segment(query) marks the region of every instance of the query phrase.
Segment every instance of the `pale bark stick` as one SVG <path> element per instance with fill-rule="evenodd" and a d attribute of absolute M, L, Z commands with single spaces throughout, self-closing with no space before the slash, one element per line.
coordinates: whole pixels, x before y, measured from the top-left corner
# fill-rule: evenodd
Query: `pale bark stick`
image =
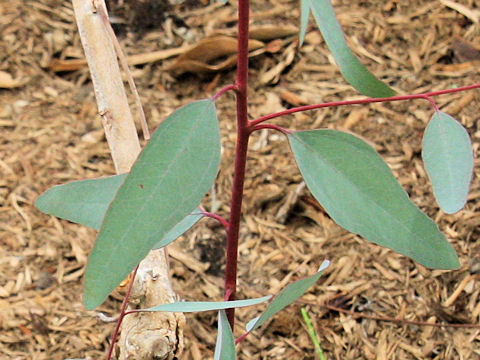
<path fill-rule="evenodd" d="M 112 40 L 97 9 L 98 5 L 106 9 L 104 0 L 72 0 L 79 33 L 91 74 L 98 107 L 117 174 L 128 172 L 140 152 L 139 140 L 121 78 L 121 74 Z M 138 360 L 157 359 L 172 359 L 183 350 L 183 329 L 184 317 L 180 314 L 148 312 L 128 315 L 123 322 L 119 344 L 120 352 L 120 359 L 134 359 Z M 152 251 L 141 263 L 133 286 L 131 308 L 139 307 L 144 308 L 176 301 L 177 297 L 171 286 L 167 256 L 164 250 Z"/>

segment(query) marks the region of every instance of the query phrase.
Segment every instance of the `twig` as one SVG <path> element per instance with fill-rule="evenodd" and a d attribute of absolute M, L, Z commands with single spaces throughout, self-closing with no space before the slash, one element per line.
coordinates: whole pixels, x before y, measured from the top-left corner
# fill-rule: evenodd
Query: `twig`
<path fill-rule="evenodd" d="M 128 83 L 131 90 L 134 96 L 140 116 L 140 122 L 145 140 L 150 140 L 150 135 L 145 115 L 141 101 L 134 81 L 128 65 L 127 59 L 123 53 L 123 52 L 109 20 L 108 14 L 104 4 L 100 4 L 98 0 L 94 0 L 94 4 L 96 9 L 100 15 L 109 36 L 115 49 L 117 56 L 122 67 L 127 77 Z"/>
<path fill-rule="evenodd" d="M 202 214 L 206 217 L 208 217 L 216 220 L 227 230 L 228 230 L 229 224 L 227 220 L 221 216 L 217 214 L 205 211 L 202 208 Z"/>
<path fill-rule="evenodd" d="M 137 265 L 131 277 L 126 294 L 123 300 L 120 312 L 112 337 L 107 356 L 107 360 L 110 360 L 113 352 L 118 335 L 121 324 L 127 312 L 126 311 L 128 303 L 131 293 L 134 282 L 139 265 Z"/>
<path fill-rule="evenodd" d="M 114 39 L 108 31 L 105 21 L 100 14 L 105 5 L 104 0 L 72 0 L 80 36 L 90 70 L 99 112 L 102 117 L 103 124 L 117 174 L 128 172 L 138 156 L 140 148 L 137 132 L 128 103 L 115 50 Z M 180 354 L 183 348 L 183 329 L 184 319 L 183 314 L 149 313 L 139 318 L 133 316 L 124 318 L 121 325 L 122 329 L 118 343 L 120 350 L 120 359 L 129 358 L 134 351 L 137 359 L 147 359 L 148 354 L 156 351 L 155 345 L 162 344 L 162 355 L 171 358 Z M 169 275 L 169 268 L 165 249 L 150 251 L 146 258 L 141 262 L 137 272 L 137 278 L 132 289 L 131 297 L 139 302 L 138 306 L 147 308 L 156 305 L 175 301 L 177 296 L 172 287 Z M 163 328 L 162 332 L 156 331 L 159 327 Z"/>
<path fill-rule="evenodd" d="M 216 101 L 217 99 L 225 93 L 231 90 L 236 90 L 237 86 L 233 84 L 231 85 L 225 86 L 224 88 L 220 89 L 217 93 L 212 96 L 212 100 Z"/>
<path fill-rule="evenodd" d="M 480 84 L 474 84 L 472 85 L 466 86 L 453 89 L 449 89 L 418 94 L 403 95 L 384 98 L 369 98 L 357 100 L 341 101 L 323 103 L 303 106 L 289 109 L 279 112 L 266 115 L 249 122 L 249 125 L 252 127 L 270 119 L 293 113 L 329 107 L 334 107 L 350 105 L 356 105 L 383 102 L 400 101 L 418 99 L 423 99 L 429 101 L 437 112 L 439 110 L 431 98 L 435 96 L 470 90 L 480 88 Z"/>

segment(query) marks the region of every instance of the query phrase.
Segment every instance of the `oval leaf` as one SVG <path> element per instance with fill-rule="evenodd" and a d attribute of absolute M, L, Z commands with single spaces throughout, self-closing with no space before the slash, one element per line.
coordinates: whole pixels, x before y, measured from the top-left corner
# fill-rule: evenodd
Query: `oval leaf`
<path fill-rule="evenodd" d="M 362 94 L 372 97 L 387 97 L 392 96 L 396 93 L 389 87 L 369 72 L 360 62 L 356 56 L 352 53 L 347 44 L 341 27 L 337 20 L 334 10 L 329 0 L 302 0 L 301 5 L 301 13 L 300 42 L 302 43 L 304 38 L 310 9 L 311 9 L 316 22 L 326 43 L 339 67 L 340 71 L 347 82 Z"/>
<path fill-rule="evenodd" d="M 182 302 L 168 303 L 145 309 L 140 310 L 142 311 L 157 312 L 199 312 L 217 310 L 245 307 L 255 305 L 269 300 L 273 296 L 269 295 L 264 297 L 251 299 L 230 301 L 208 302 Z"/>
<path fill-rule="evenodd" d="M 292 303 L 305 294 L 308 289 L 316 283 L 326 269 L 331 263 L 326 259 L 321 265 L 317 273 L 307 278 L 302 279 L 290 284 L 277 295 L 261 316 L 255 318 L 248 322 L 246 329 L 249 332 L 255 330 L 281 310 Z"/>
<path fill-rule="evenodd" d="M 236 360 L 236 352 L 234 336 L 225 312 L 224 310 L 220 310 L 218 317 L 218 332 L 215 350 L 214 356 L 214 360 Z"/>
<path fill-rule="evenodd" d="M 76 181 L 61 185 L 54 186 L 39 197 L 35 203 L 35 205 L 40 211 L 72 222 L 77 223 L 99 230 L 103 219 L 108 208 L 119 188 L 125 179 L 127 174 L 123 174 L 109 177 Z M 162 238 L 152 249 L 158 249 L 167 245 L 175 240 L 188 230 L 204 216 L 201 210 L 197 208 L 183 219 Z"/>
<path fill-rule="evenodd" d="M 84 289 L 84 304 L 87 309 L 92 309 L 100 305 L 109 294 L 147 254 L 150 249 L 199 204 L 205 194 L 213 184 L 217 174 L 220 160 L 220 137 L 217 117 L 213 101 L 208 99 L 195 102 L 177 110 L 160 125 L 137 160 L 109 208 L 107 212 L 87 266 Z"/>
<path fill-rule="evenodd" d="M 451 214 L 461 210 L 466 203 L 472 175 L 474 162 L 471 142 L 468 134 L 464 127 L 453 118 L 445 113 L 437 111 L 433 116 L 424 133 L 422 155 L 426 170 L 432 184 L 435 197 L 441 209 L 446 213 Z"/>
<path fill-rule="evenodd" d="M 361 139 L 349 134 L 332 130 L 316 130 L 292 133 L 288 136 L 292 150 L 299 168 L 309 189 L 335 222 L 346 229 L 380 245 L 390 248 L 430 268 L 455 269 L 459 267 L 458 259 L 454 250 L 434 222 L 418 209 L 409 199 L 406 193 L 396 180 L 389 168 L 375 150 Z"/>
<path fill-rule="evenodd" d="M 46 214 L 51 215 L 90 227 L 98 230 L 101 224 L 109 205 L 115 196 L 119 188 L 126 178 L 126 174 L 94 179 L 76 181 L 65 184 L 55 186 L 45 192 L 36 200 L 35 205 L 39 210 Z"/>

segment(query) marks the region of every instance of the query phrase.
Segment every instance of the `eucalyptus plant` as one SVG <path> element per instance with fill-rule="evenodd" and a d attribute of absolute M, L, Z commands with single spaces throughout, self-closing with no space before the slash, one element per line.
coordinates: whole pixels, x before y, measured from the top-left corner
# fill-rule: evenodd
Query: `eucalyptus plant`
<path fill-rule="evenodd" d="M 452 270 L 460 267 L 457 255 L 436 224 L 413 203 L 379 154 L 361 138 L 341 131 L 326 129 L 291 130 L 269 123 L 269 120 L 292 113 L 328 107 L 423 99 L 432 103 L 432 118 L 424 133 L 422 156 L 439 206 L 446 213 L 458 212 L 466 202 L 473 169 L 472 146 L 467 132 L 457 120 L 437 109 L 433 96 L 478 88 L 479 84 L 423 94 L 396 95 L 394 90 L 367 70 L 349 48 L 329 0 L 301 0 L 300 45 L 303 41 L 311 12 L 345 80 L 367 98 L 358 100 L 316 104 L 289 109 L 249 120 L 247 88 L 248 74 L 249 0 L 238 0 L 238 53 L 236 81 L 209 98 L 193 102 L 175 111 L 163 121 L 143 150 L 129 173 L 110 177 L 78 181 L 53 187 L 38 198 L 35 205 L 43 212 L 97 229 L 99 233 L 86 269 L 84 291 L 84 304 L 87 309 L 96 309 L 151 249 L 167 246 L 204 217 L 214 218 L 223 225 L 227 236 L 224 302 L 180 302 L 132 311 L 218 311 L 218 336 L 215 359 L 235 359 L 235 345 L 279 311 L 299 298 L 321 277 L 330 262 L 324 260 L 316 273 L 289 285 L 274 297 L 268 296 L 256 299 L 236 300 L 238 243 L 249 137 L 255 132 L 264 129 L 281 132 L 286 137 L 307 187 L 337 225 L 370 241 L 398 252 L 429 268 Z M 221 143 L 216 104 L 227 90 L 236 93 L 237 133 L 234 174 L 229 214 L 211 214 L 198 206 L 215 181 L 220 167 Z M 235 341 L 233 335 L 235 307 L 255 305 L 267 301 L 271 302 L 263 314 L 249 322 L 244 334 Z"/>

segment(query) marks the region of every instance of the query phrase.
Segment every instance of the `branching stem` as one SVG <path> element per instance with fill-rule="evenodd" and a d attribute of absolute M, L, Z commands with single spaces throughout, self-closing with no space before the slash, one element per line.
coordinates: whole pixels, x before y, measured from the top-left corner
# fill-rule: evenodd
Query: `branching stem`
<path fill-rule="evenodd" d="M 206 217 L 208 217 L 217 220 L 228 232 L 229 225 L 228 221 L 220 215 L 202 210 L 202 214 Z"/>
<path fill-rule="evenodd" d="M 212 100 L 215 101 L 221 96 L 227 92 L 231 90 L 234 90 L 238 87 L 234 84 L 226 86 L 225 87 L 219 90 L 216 94 L 212 96 Z"/>
<path fill-rule="evenodd" d="M 288 130 L 275 125 L 259 125 L 264 121 L 281 116 L 298 112 L 322 108 L 339 106 L 403 100 L 424 99 L 430 102 L 437 112 L 438 108 L 432 98 L 434 96 L 479 88 L 480 84 L 473 85 L 460 88 L 410 95 L 395 96 L 387 98 L 370 98 L 359 100 L 332 102 L 294 108 L 264 116 L 252 121 L 248 120 L 248 49 L 249 27 L 249 16 L 250 4 L 249 0 L 238 0 L 238 37 L 237 74 L 235 84 L 224 87 L 211 98 L 215 100 L 228 91 L 236 90 L 237 135 L 236 144 L 230 215 L 227 225 L 226 264 L 224 297 L 225 301 L 231 301 L 236 299 L 238 255 L 239 232 L 242 204 L 249 137 L 253 131 L 264 129 L 274 129 L 288 135 Z M 233 332 L 234 324 L 235 308 L 225 310 Z M 215 213 L 210 216 L 222 222 Z M 243 339 L 243 335 L 239 340 Z"/>
<path fill-rule="evenodd" d="M 252 132 L 264 129 L 271 129 L 276 130 L 284 134 L 285 135 L 287 135 L 291 133 L 291 131 L 282 127 L 276 125 L 270 124 L 259 124 L 261 125 L 257 125 L 250 128 L 250 132 L 252 133 Z"/>
<path fill-rule="evenodd" d="M 283 111 L 266 115 L 256 119 L 250 122 L 251 127 L 257 125 L 265 121 L 285 115 L 294 113 L 323 108 L 350 105 L 368 104 L 373 103 L 397 101 L 420 99 L 424 99 L 430 102 L 437 112 L 438 108 L 435 103 L 431 98 L 434 96 L 458 92 L 480 88 L 480 84 L 471 85 L 457 88 L 419 94 L 415 94 L 395 96 L 384 98 L 370 98 L 355 100 L 331 102 L 309 105 L 288 109 Z"/>

